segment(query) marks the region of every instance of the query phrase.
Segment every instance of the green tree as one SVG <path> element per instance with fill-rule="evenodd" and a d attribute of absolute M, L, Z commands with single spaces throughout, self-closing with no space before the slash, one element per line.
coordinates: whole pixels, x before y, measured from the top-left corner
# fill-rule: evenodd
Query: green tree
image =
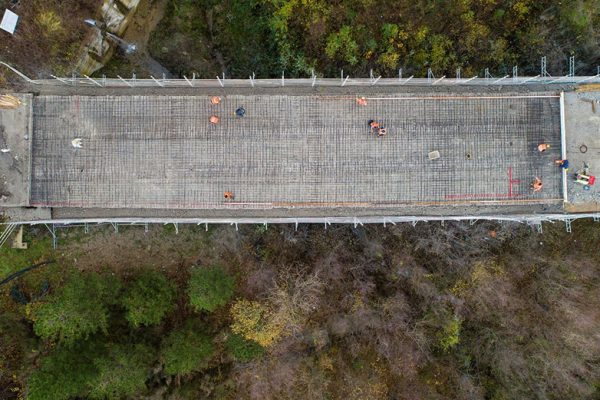
<path fill-rule="evenodd" d="M 65 285 L 43 301 L 32 305 L 29 311 L 30 316 L 34 323 L 34 332 L 43 339 L 56 340 L 62 343 L 69 344 L 99 331 L 106 332 L 109 322 L 109 305 L 114 304 L 121 284 L 115 279 L 109 276 L 100 276 L 96 274 L 89 274 L 73 273 L 68 277 Z"/>
<path fill-rule="evenodd" d="M 264 353 L 264 348 L 256 342 L 250 340 L 246 340 L 243 336 L 236 334 L 230 334 L 227 339 L 225 345 L 230 354 L 238 361 L 243 362 L 248 362 L 254 359 L 261 357 Z"/>
<path fill-rule="evenodd" d="M 446 352 L 458 345 L 460 341 L 460 334 L 461 326 L 462 322 L 460 318 L 454 315 L 443 324 L 441 331 L 437 333 L 438 344 L 441 349 Z"/>
<path fill-rule="evenodd" d="M 328 38 L 325 50 L 327 56 L 332 60 L 341 60 L 353 66 L 357 64 L 359 60 L 359 45 L 354 39 L 351 26 L 345 25 L 337 32 L 331 34 Z"/>
<path fill-rule="evenodd" d="M 105 348 L 100 344 L 91 341 L 87 341 L 70 347 L 60 346 L 49 355 L 42 359 L 40 368 L 32 373 L 27 383 L 27 400 L 64 400 L 74 397 L 82 397 L 86 395 L 89 389 L 88 385 L 96 377 L 98 370 L 92 360 Z"/>
<path fill-rule="evenodd" d="M 381 52 L 378 60 L 381 65 L 390 70 L 395 70 L 398 66 L 401 57 L 405 56 L 405 43 L 409 36 L 407 32 L 403 30 L 396 24 L 391 24 L 387 23 L 382 26 L 381 31 L 382 38 L 381 43 Z"/>
<path fill-rule="evenodd" d="M 155 360 L 155 355 L 152 349 L 142 344 L 111 344 L 108 348 L 106 353 L 95 359 L 93 363 L 98 372 L 94 379 L 91 382 L 90 387 L 89 398 L 94 399 L 117 399 L 138 394 L 146 388 L 145 382 L 149 374 L 152 364 Z"/>
<path fill-rule="evenodd" d="M 164 275 L 158 272 L 148 271 L 139 276 L 127 291 L 123 298 L 122 302 L 126 310 L 126 319 L 130 322 L 132 326 L 137 328 L 141 325 L 149 325 L 158 324 L 161 320 L 173 307 L 173 303 L 175 295 L 175 287 L 172 283 L 168 281 Z"/>
<path fill-rule="evenodd" d="M 214 352 L 214 346 L 210 337 L 203 332 L 202 328 L 192 323 L 184 327 L 171 333 L 164 341 L 162 347 L 162 355 L 165 365 L 165 372 L 170 375 L 187 374 L 200 370 L 205 366 L 207 361 L 211 358 Z"/>
<path fill-rule="evenodd" d="M 234 287 L 234 280 L 225 273 L 221 267 L 217 266 L 201 268 L 193 269 L 188 285 L 188 291 L 190 303 L 195 310 L 212 312 L 219 307 L 225 305 L 233 295 Z"/>

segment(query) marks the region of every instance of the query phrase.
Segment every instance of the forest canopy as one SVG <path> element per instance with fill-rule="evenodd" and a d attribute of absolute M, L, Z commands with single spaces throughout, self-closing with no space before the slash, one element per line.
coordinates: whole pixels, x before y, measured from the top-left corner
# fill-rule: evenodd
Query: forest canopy
<path fill-rule="evenodd" d="M 339 76 L 341 69 L 355 76 L 368 76 L 370 69 L 384 76 L 396 76 L 401 67 L 407 75 L 425 76 L 429 67 L 438 75 L 454 76 L 456 69 L 461 67 L 463 76 L 483 75 L 485 67 L 497 75 L 510 74 L 516 64 L 523 73 L 532 74 L 540 69 L 540 58 L 547 55 L 549 73 L 564 74 L 568 67 L 568 57 L 576 55 L 578 72 L 592 74 L 600 60 L 600 0 L 559 1 L 555 0 L 458 0 L 440 1 L 422 0 L 408 1 L 386 0 L 249 0 L 201 1 L 183 0 L 169 3 L 166 16 L 155 32 L 150 44 L 153 55 L 175 72 L 190 74 L 194 71 L 204 77 L 212 77 L 224 70 L 231 76 L 244 78 L 253 72 L 262 77 L 279 77 L 282 70 L 289 76 L 307 76 L 313 71 L 331 77 Z"/>
<path fill-rule="evenodd" d="M 543 235 L 522 224 L 482 222 L 473 225 L 459 223 L 353 227 L 289 226 L 241 226 L 238 232 L 232 227 L 180 227 L 178 236 L 166 227 L 153 227 L 148 234 L 135 226 L 116 235 L 101 227 L 86 236 L 76 227 L 62 235 L 58 254 L 52 251 L 47 234 L 33 227 L 28 237 L 32 253 L 0 248 L 0 266 L 7 272 L 29 262 L 28 253 L 40 260 L 52 255 L 56 262 L 32 271 L 0 289 L 0 398 L 7 399 L 51 400 L 152 398 L 179 399 L 411 399 L 597 399 L 600 394 L 600 342 L 597 332 L 600 322 L 600 229 L 594 221 L 576 221 L 571 235 L 561 225 L 545 225 Z"/>

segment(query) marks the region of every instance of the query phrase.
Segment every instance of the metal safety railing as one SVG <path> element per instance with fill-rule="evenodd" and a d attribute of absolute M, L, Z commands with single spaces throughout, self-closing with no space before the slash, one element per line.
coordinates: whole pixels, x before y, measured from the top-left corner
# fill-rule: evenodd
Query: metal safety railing
<path fill-rule="evenodd" d="M 253 87 L 270 88 L 291 86 L 296 87 L 313 87 L 318 86 L 335 87 L 357 86 L 361 87 L 376 86 L 453 86 L 534 85 L 542 85 L 600 83 L 600 65 L 596 75 L 591 76 L 575 76 L 575 68 L 574 57 L 570 59 L 568 75 L 553 77 L 548 74 L 544 56 L 539 76 L 518 76 L 518 66 L 513 67 L 512 75 L 506 75 L 494 78 L 487 68 L 483 77 L 476 76 L 470 77 L 462 77 L 460 68 L 456 70 L 456 77 L 450 77 L 444 76 L 436 77 L 432 70 L 428 70 L 427 77 L 403 76 L 402 68 L 398 72 L 398 76 L 393 78 L 384 78 L 380 76 L 375 76 L 371 70 L 369 78 L 350 77 L 342 70 L 339 78 L 331 78 L 319 77 L 313 71 L 310 78 L 286 78 L 284 73 L 281 78 L 271 79 L 259 79 L 253 74 L 246 79 L 232 78 L 226 77 L 225 73 L 212 79 L 199 79 L 194 75 L 190 77 L 185 76 L 181 79 L 168 79 L 164 77 L 153 77 L 141 79 L 134 74 L 129 78 L 125 78 L 118 75 L 114 78 L 103 77 L 99 78 L 93 78 L 86 75 L 79 77 L 74 75 L 70 77 L 60 77 L 51 75 L 49 79 L 31 79 L 13 67 L 3 62 L 0 63 L 28 82 L 35 85 L 47 85 L 119 88 L 143 88 L 147 87 L 162 88 L 225 88 Z"/>
<path fill-rule="evenodd" d="M 120 77 L 118 79 L 106 78 L 95 79 L 90 77 L 80 78 L 58 78 L 32 81 L 31 83 L 42 85 L 54 85 L 85 86 L 115 88 L 143 88 L 147 87 L 164 88 L 231 88 L 250 87 L 254 88 L 299 87 L 343 87 L 356 86 L 363 87 L 376 86 L 474 86 L 511 85 L 541 85 L 564 84 L 600 83 L 600 75 L 593 76 L 569 77 L 556 78 L 552 77 L 526 77 L 510 78 L 506 77 L 495 79 L 473 77 L 464 79 L 449 79 L 444 77 L 433 80 L 426 78 L 408 78 L 404 79 L 381 78 L 376 81 L 360 78 L 351 79 L 347 77 L 342 81 L 333 78 L 297 79 L 287 79 L 283 80 L 275 79 L 225 79 L 221 78 L 217 80 L 205 79 L 139 79 L 135 77 L 127 79 Z"/>
<path fill-rule="evenodd" d="M 10 223 L 5 226 L 5 227 L 4 231 L 0 235 L 0 249 L 4 244 L 10 237 L 19 224 L 20 223 Z"/>

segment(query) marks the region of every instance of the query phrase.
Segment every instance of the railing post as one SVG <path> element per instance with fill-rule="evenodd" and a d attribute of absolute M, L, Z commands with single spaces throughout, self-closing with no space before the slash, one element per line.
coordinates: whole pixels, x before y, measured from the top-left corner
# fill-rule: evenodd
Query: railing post
<path fill-rule="evenodd" d="M 0 61 L 0 65 L 2 65 L 9 69 L 28 82 L 34 84 L 39 84 L 22 73 L 10 65 Z"/>
<path fill-rule="evenodd" d="M 571 56 L 569 59 L 569 75 L 570 77 L 574 77 L 575 75 L 575 56 Z"/>

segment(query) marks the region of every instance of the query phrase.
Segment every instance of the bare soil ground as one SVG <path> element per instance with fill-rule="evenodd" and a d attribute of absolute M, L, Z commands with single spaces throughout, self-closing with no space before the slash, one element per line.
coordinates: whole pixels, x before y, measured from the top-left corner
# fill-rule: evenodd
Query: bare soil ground
<path fill-rule="evenodd" d="M 203 226 L 180 226 L 178 233 L 172 225 L 152 225 L 146 233 L 145 228 L 138 226 L 126 227 L 120 226 L 117 234 L 111 227 L 103 226 L 92 227 L 87 235 L 80 231 L 79 240 L 73 240 L 73 230 L 64 230 L 59 232 L 60 251 L 66 262 L 81 270 L 96 271 L 107 269 L 117 271 L 125 277 L 132 276 L 148 268 L 162 271 L 175 280 L 186 279 L 189 266 L 214 262 L 224 256 L 233 258 L 236 246 L 244 236 L 232 227 L 211 227 L 207 232 Z M 253 227 L 248 227 L 245 231 L 252 231 Z"/>
<path fill-rule="evenodd" d="M 82 21 L 87 18 L 98 18 L 102 0 L 21 0 L 17 2 L 9 0 L 0 0 L 0 10 L 7 8 L 19 15 L 19 20 L 14 36 L 0 30 L 0 60 L 9 63 L 26 74 L 33 78 L 48 78 L 49 74 L 62 75 L 70 75 L 73 67 L 73 63 L 79 55 L 84 39 L 91 31 Z M 2 71 L 7 79 L 14 79 L 12 74 Z"/>
<path fill-rule="evenodd" d="M 96 76 L 106 75 L 113 78 L 115 75 L 129 76 L 134 73 L 141 78 L 147 78 L 151 75 L 158 78 L 164 75 L 168 78 L 172 77 L 172 74 L 149 54 L 148 47 L 150 36 L 163 17 L 168 0 L 142 0 L 139 4 L 138 8 L 123 37 L 125 41 L 136 44 L 137 50 L 135 54 L 131 56 L 127 56 L 119 52 L 115 53 L 112 60 L 103 68 L 94 74 Z"/>

